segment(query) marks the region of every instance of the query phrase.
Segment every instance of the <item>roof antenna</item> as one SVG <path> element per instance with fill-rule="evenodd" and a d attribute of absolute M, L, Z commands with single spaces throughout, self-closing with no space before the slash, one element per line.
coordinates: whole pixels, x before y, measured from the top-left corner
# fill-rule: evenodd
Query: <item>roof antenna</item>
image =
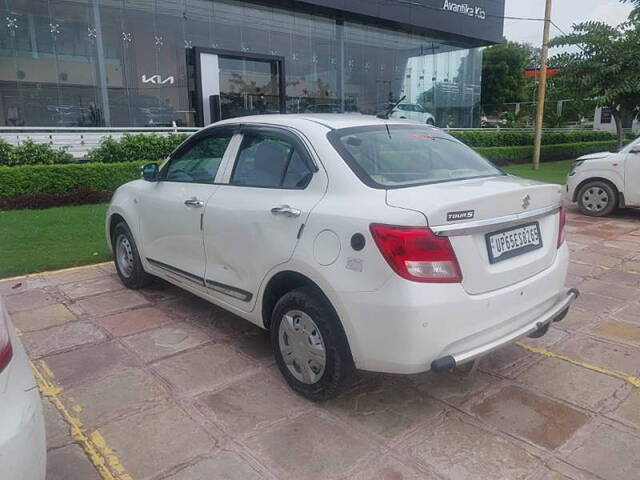
<path fill-rule="evenodd" d="M 403 95 L 397 102 L 392 105 L 383 113 L 377 114 L 377 118 L 385 119 L 389 119 L 389 116 L 393 111 L 400 103 L 406 99 L 406 95 Z"/>

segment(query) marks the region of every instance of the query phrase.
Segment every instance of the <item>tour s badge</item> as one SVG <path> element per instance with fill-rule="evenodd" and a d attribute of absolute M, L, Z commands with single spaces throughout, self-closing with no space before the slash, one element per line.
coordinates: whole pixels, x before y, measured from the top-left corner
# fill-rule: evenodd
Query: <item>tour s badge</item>
<path fill-rule="evenodd" d="M 475 211 L 473 210 L 467 210 L 463 211 L 447 212 L 447 221 L 451 222 L 452 221 L 465 220 L 474 218 Z"/>

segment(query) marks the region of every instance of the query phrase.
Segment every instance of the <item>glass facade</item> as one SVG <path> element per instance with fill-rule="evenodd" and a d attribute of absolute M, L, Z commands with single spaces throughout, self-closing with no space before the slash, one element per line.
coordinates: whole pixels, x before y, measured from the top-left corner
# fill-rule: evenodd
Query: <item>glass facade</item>
<path fill-rule="evenodd" d="M 472 127 L 479 123 L 481 49 L 454 47 L 441 40 L 388 27 L 334 17 L 325 11 L 277 7 L 231 0 L 3 0 L 0 21 L 0 126 L 110 126 L 114 127 L 195 126 L 198 121 L 198 79 L 193 52 L 194 46 L 278 57 L 283 59 L 285 91 L 284 109 L 288 112 L 357 112 L 374 115 L 405 95 L 406 106 L 393 115 L 426 121 L 430 116 L 437 126 Z M 247 62 L 226 59 L 220 68 L 221 82 L 258 104 L 275 88 L 270 78 L 278 73 L 253 64 L 254 76 L 247 74 Z M 259 87 L 253 78 L 261 78 Z"/>

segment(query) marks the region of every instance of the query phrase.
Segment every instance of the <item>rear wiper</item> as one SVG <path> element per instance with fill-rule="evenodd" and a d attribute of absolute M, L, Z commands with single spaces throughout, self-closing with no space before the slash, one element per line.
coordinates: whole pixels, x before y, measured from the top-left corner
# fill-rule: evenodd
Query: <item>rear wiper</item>
<path fill-rule="evenodd" d="M 386 111 L 377 115 L 376 114 L 377 118 L 385 119 L 389 119 L 389 116 L 402 101 L 406 99 L 406 95 L 404 95 L 395 103 L 388 107 Z"/>

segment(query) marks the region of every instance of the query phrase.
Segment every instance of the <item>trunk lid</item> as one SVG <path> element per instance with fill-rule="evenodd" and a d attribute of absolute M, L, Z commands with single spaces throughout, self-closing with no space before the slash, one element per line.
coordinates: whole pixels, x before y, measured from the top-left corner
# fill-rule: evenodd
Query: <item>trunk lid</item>
<path fill-rule="evenodd" d="M 555 259 L 560 215 L 555 211 L 533 219 L 527 218 L 505 225 L 488 226 L 481 231 L 463 232 L 449 237 L 463 274 L 462 287 L 470 294 L 478 294 L 502 288 L 530 277 L 549 267 Z M 488 221 L 515 214 L 522 214 L 559 205 L 561 200 L 562 191 L 559 185 L 542 183 L 510 176 L 500 176 L 474 179 L 387 190 L 387 205 L 419 211 L 426 216 L 429 227 L 435 230 L 440 227 L 484 220 Z M 542 247 L 491 263 L 487 235 L 507 229 L 534 223 L 538 223 Z"/>

